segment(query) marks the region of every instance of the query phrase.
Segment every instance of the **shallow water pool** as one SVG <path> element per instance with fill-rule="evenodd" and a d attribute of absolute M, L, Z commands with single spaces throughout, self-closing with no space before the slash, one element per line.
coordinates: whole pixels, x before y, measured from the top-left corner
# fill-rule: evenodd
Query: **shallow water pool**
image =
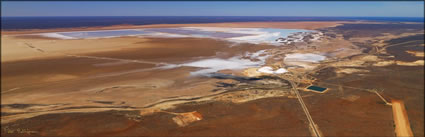
<path fill-rule="evenodd" d="M 221 39 L 234 42 L 241 42 L 258 44 L 261 43 L 277 44 L 276 39 L 280 38 L 284 38 L 294 33 L 299 32 L 308 32 L 311 30 L 295 29 L 286 29 L 264 28 L 236 28 L 214 27 L 180 27 L 176 28 L 160 28 L 138 29 L 109 30 L 89 31 L 62 32 L 52 33 L 42 33 L 43 36 L 50 37 L 65 39 L 73 39 L 96 38 L 118 37 L 123 36 L 138 36 L 161 37 L 189 37 L 210 38 L 214 38 Z"/>

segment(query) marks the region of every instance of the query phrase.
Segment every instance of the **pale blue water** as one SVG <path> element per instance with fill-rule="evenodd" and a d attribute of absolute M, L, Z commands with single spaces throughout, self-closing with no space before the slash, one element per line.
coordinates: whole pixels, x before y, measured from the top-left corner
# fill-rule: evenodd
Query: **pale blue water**
<path fill-rule="evenodd" d="M 294 33 L 299 32 L 311 32 L 311 30 L 295 29 L 286 29 L 264 28 L 225 28 L 205 27 L 207 28 L 199 27 L 192 27 L 190 28 L 161 28 L 139 29 L 112 30 L 87 31 L 65 32 L 58 32 L 59 36 L 55 35 L 49 35 L 52 37 L 56 37 L 61 38 L 60 34 L 61 35 L 72 38 L 76 39 L 93 38 L 118 37 L 123 36 L 139 36 L 162 37 L 178 37 L 182 36 L 186 37 L 209 38 L 214 38 L 227 40 L 237 42 L 252 43 L 256 44 L 263 43 L 279 44 L 275 40 L 279 38 L 284 38 Z"/>
<path fill-rule="evenodd" d="M 157 33 L 163 33 L 163 35 L 172 34 L 185 35 L 191 37 L 195 37 L 218 38 L 231 38 L 249 36 L 253 36 L 257 34 L 251 34 L 254 32 L 260 32 L 265 36 L 254 40 L 273 41 L 280 37 L 286 37 L 291 34 L 297 32 L 307 32 L 310 30 L 294 29 L 284 29 L 262 28 L 256 28 L 240 29 L 244 31 L 235 32 L 235 31 L 222 32 L 216 31 L 208 31 L 200 29 L 171 28 L 155 28 L 153 29 L 137 29 L 115 30 L 111 30 L 89 31 L 63 32 L 56 33 L 58 34 L 79 39 L 82 38 L 94 38 L 111 37 L 115 37 L 135 35 L 141 35 L 148 36 Z"/>
<path fill-rule="evenodd" d="M 244 36 L 248 36 L 250 34 L 232 33 L 223 32 L 211 31 L 205 31 L 197 29 L 191 29 L 173 28 L 155 28 L 151 29 L 145 29 L 146 31 L 155 32 L 159 32 L 175 34 L 185 35 L 189 35 L 199 37 L 205 37 L 222 38 L 227 38 Z"/>
<path fill-rule="evenodd" d="M 80 38 L 94 38 L 111 37 L 127 36 L 132 35 L 139 35 L 151 33 L 152 32 L 147 32 L 143 30 L 104 30 L 100 31 L 87 31 L 69 32 L 59 32 L 58 34 L 79 39 Z"/>

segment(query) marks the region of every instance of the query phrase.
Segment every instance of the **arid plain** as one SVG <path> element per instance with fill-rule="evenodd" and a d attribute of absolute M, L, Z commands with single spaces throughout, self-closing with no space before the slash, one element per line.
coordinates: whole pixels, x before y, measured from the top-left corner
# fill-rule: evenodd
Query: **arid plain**
<path fill-rule="evenodd" d="M 424 23 L 350 22 L 271 22 L 188 24 L 169 24 L 134 26 L 129 25 L 104 27 L 13 31 L 2 31 L 1 51 L 2 75 L 1 87 L 2 135 L 57 136 L 65 135 L 94 136 L 143 136 L 164 135 L 168 136 L 187 135 L 232 136 L 308 136 L 312 134 L 309 128 L 309 120 L 299 102 L 294 89 L 299 91 L 311 116 L 323 136 L 396 136 L 392 108 L 385 104 L 385 100 L 400 100 L 404 102 L 411 129 L 415 136 L 424 136 L 424 78 L 424 38 Z M 88 39 L 62 39 L 32 35 L 38 33 L 75 31 L 158 28 L 175 28 L 178 27 L 275 28 L 315 30 L 321 34 L 319 39 L 273 45 L 265 43 L 237 43 L 221 39 L 190 37 L 151 37 L 129 36 Z M 197 66 L 198 61 L 212 59 L 212 61 L 232 60 L 236 56 L 255 62 L 264 59 L 264 64 L 245 68 L 234 69 L 231 63 L 211 75 L 191 75 L 205 68 Z M 318 85 L 328 89 L 323 93 L 312 92 L 304 89 L 310 85 Z M 266 65 L 274 69 L 283 68 L 289 73 L 267 73 L 261 70 Z M 300 55 L 308 56 L 311 61 L 290 60 Z M 315 60 L 320 57 L 327 57 L 319 61 Z M 191 116 L 197 119 L 184 119 Z M 383 99 L 372 91 L 378 92 Z M 296 87 L 291 83 L 297 83 Z"/>

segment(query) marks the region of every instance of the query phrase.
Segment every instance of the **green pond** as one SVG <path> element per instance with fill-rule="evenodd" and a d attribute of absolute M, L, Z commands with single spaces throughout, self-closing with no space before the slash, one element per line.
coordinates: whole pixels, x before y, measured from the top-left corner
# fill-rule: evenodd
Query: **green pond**
<path fill-rule="evenodd" d="M 307 89 L 316 91 L 321 92 L 325 91 L 327 88 L 325 88 L 317 86 L 310 86 L 308 87 L 307 88 Z"/>

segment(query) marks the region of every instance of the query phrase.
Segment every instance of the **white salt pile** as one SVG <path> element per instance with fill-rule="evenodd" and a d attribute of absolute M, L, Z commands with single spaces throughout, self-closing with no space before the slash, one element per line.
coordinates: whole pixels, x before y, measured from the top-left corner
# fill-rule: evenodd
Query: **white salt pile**
<path fill-rule="evenodd" d="M 272 74 L 282 74 L 288 72 L 286 69 L 282 68 L 280 68 L 274 71 L 272 67 L 266 66 L 264 67 L 262 67 L 257 70 L 258 71 L 263 73 Z"/>

